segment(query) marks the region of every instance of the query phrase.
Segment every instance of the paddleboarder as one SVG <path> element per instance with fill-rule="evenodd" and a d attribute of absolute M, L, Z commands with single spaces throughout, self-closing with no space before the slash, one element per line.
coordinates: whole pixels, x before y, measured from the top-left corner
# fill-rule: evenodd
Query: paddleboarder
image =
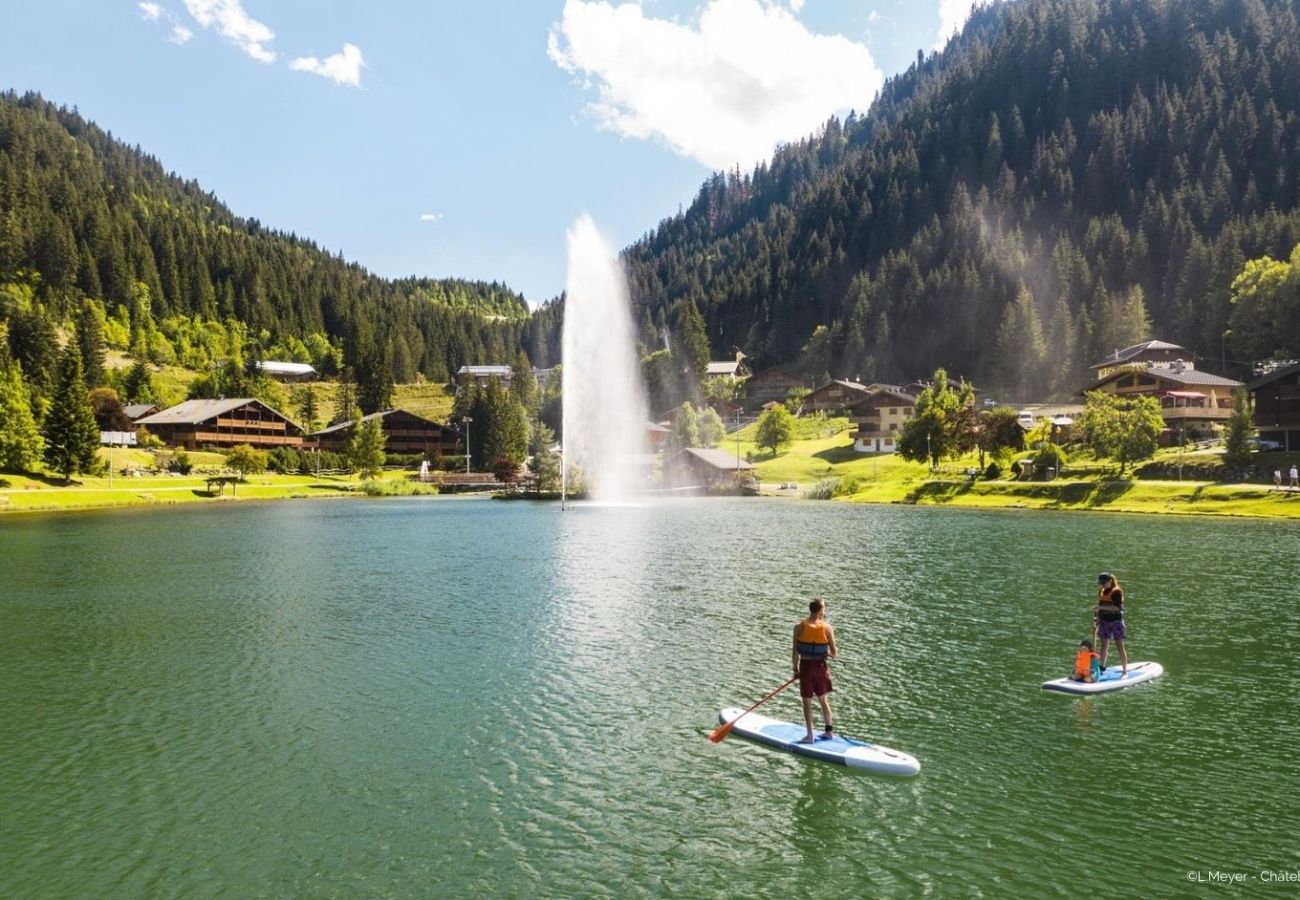
<path fill-rule="evenodd" d="M 833 737 L 832 715 L 828 695 L 833 689 L 826 659 L 838 657 L 833 626 L 825 619 L 825 601 L 817 597 L 809 603 L 810 615 L 796 625 L 793 632 L 792 659 L 794 674 L 799 680 L 805 722 L 807 734 L 799 743 L 813 743 L 816 739 L 813 724 L 812 699 L 817 699 L 821 708 L 824 724 L 824 738 Z"/>
<path fill-rule="evenodd" d="M 1121 677 L 1127 676 L 1128 658 L 1125 643 L 1126 634 L 1123 616 L 1124 595 L 1116 579 L 1109 573 L 1103 572 L 1098 576 L 1099 588 L 1097 605 L 1095 611 L 1096 631 L 1100 644 L 1100 665 L 1103 672 L 1106 667 L 1109 641 L 1113 638 L 1121 658 L 1122 668 Z"/>

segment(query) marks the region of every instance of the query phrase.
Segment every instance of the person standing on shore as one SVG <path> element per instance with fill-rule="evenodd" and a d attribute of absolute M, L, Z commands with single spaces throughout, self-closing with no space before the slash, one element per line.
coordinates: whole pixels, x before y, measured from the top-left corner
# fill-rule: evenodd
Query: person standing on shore
<path fill-rule="evenodd" d="M 1122 667 L 1121 678 L 1127 675 L 1128 658 L 1125 643 L 1126 635 L 1123 614 L 1124 595 L 1116 579 L 1110 573 L 1103 573 L 1098 576 L 1099 589 L 1095 615 L 1097 627 L 1097 636 L 1100 642 L 1100 668 L 1105 671 L 1109 641 L 1114 638 L 1121 659 Z"/>
<path fill-rule="evenodd" d="M 825 601 L 816 597 L 809 604 L 810 615 L 796 625 L 793 632 L 792 661 L 795 676 L 799 678 L 804 717 L 807 733 L 800 743 L 813 743 L 816 739 L 813 726 L 812 699 L 817 699 L 821 708 L 824 725 L 824 738 L 828 739 L 833 736 L 832 714 L 828 697 L 833 688 L 826 660 L 836 658 L 838 651 L 833 627 L 825 618 Z"/>

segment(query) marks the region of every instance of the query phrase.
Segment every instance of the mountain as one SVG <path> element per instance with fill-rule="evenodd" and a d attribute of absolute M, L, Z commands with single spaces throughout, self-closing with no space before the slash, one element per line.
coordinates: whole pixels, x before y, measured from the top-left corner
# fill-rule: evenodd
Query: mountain
<path fill-rule="evenodd" d="M 663 222 L 624 253 L 644 344 L 650 348 L 691 303 L 703 314 L 715 358 L 737 346 L 763 364 L 798 364 L 808 375 L 902 382 L 941 367 L 1017 398 L 1069 395 L 1085 381 L 1087 365 L 1114 349 L 1154 335 L 1181 343 L 1215 362 L 1232 357 L 1230 285 L 1247 260 L 1268 254 L 1284 260 L 1300 240 L 1300 7 L 1298 0 L 1017 0 L 984 6 L 946 47 L 886 83 L 868 113 L 828 122 L 815 137 L 779 149 L 769 164 L 711 177 L 687 210 Z"/>
<path fill-rule="evenodd" d="M 117 140 L 72 109 L 54 105 L 36 94 L 0 93 L 0 321 L 9 319 L 10 335 L 69 325 L 91 300 L 110 339 L 160 362 L 177 362 L 204 369 L 226 356 L 319 357 L 316 362 L 338 360 L 356 369 L 379 367 L 401 383 L 421 375 L 442 382 L 464 363 L 513 362 L 524 347 L 539 365 L 553 364 L 558 354 L 553 311 L 531 316 L 522 296 L 501 284 L 447 279 L 382 279 L 294 234 L 270 230 L 254 219 L 240 218 L 196 183 L 166 172 L 156 159 Z"/>

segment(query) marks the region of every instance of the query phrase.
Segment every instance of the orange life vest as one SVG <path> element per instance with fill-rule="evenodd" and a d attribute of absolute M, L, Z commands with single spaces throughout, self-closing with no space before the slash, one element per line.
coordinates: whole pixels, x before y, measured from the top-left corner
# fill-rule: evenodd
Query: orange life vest
<path fill-rule="evenodd" d="M 797 641 L 797 647 L 800 657 L 806 659 L 825 659 L 829 653 L 830 631 L 829 625 L 824 619 L 815 622 L 805 619 L 801 621 Z"/>
<path fill-rule="evenodd" d="M 1087 677 L 1091 674 L 1092 666 L 1092 660 L 1099 659 L 1098 653 L 1091 651 L 1084 647 L 1081 647 L 1076 654 L 1076 660 L 1074 670 L 1074 677 L 1081 680 Z"/>

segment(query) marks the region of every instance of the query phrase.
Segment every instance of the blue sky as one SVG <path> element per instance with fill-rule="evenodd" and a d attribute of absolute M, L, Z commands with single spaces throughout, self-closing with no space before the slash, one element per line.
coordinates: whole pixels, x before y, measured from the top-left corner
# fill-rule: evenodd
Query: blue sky
<path fill-rule="evenodd" d="M 565 231 L 582 211 L 589 212 L 614 246 L 625 246 L 688 203 L 713 170 L 750 167 L 778 142 L 797 140 L 834 113 L 866 108 L 884 77 L 901 71 L 966 17 L 971 0 L 479 0 L 475 2 L 290 0 L 18 0 L 6 9 L 0 39 L 0 85 L 77 107 L 85 116 L 221 198 L 235 213 L 310 238 L 383 276 L 423 275 L 503 281 L 536 303 L 557 295 L 564 286 Z"/>

